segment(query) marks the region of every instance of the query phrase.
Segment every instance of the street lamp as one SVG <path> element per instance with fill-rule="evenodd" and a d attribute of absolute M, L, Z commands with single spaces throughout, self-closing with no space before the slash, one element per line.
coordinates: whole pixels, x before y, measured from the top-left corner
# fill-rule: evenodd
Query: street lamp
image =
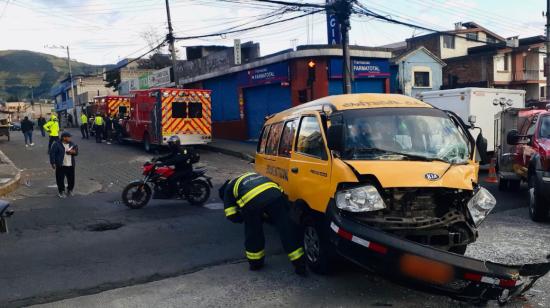
<path fill-rule="evenodd" d="M 55 49 L 66 49 L 67 53 L 67 58 L 69 74 L 71 90 L 71 96 L 73 103 L 73 116 L 75 120 L 75 122 L 77 121 L 76 108 L 75 103 L 76 105 L 76 100 L 74 90 L 74 86 L 72 73 L 71 64 L 70 53 L 69 46 L 57 45 L 44 45 L 44 48 Z"/>

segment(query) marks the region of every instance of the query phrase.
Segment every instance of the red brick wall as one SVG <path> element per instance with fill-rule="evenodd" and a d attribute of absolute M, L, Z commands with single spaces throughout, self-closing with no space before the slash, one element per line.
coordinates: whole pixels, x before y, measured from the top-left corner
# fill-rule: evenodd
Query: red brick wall
<path fill-rule="evenodd" d="M 493 55 L 472 55 L 465 57 L 445 59 L 447 65 L 443 68 L 443 87 L 449 87 L 449 75 L 458 77 L 457 84 L 474 84 L 482 82 L 487 82 L 488 85 L 492 85 L 494 76 L 493 75 Z"/>
<path fill-rule="evenodd" d="M 316 64 L 315 71 L 316 79 L 312 86 L 313 92 L 313 97 L 309 96 L 309 100 L 312 100 L 324 97 L 328 95 L 328 58 L 304 58 L 292 60 L 289 64 L 290 70 L 291 95 L 292 106 L 300 105 L 299 96 L 299 91 L 301 90 L 308 89 L 307 83 L 308 77 L 308 61 L 313 60 Z M 310 89 L 307 95 L 311 95 Z"/>

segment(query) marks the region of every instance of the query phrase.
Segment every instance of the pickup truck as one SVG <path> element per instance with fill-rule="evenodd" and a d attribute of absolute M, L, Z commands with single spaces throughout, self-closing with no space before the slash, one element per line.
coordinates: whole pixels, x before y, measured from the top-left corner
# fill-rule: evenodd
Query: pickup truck
<path fill-rule="evenodd" d="M 516 127 L 508 131 L 506 135 L 506 143 L 511 147 L 509 153 L 502 152 L 499 156 L 497 169 L 499 169 L 499 177 L 500 181 L 499 186 L 501 189 L 512 188 L 518 188 L 520 180 L 528 183 L 529 191 L 529 212 L 533 221 L 543 221 L 548 219 L 548 212 L 550 208 L 550 111 L 542 109 L 530 109 L 526 110 L 520 110 L 516 114 L 518 119 L 516 122 Z M 507 168 L 513 173 L 508 176 L 505 174 Z M 501 159 L 508 154 L 508 159 Z M 510 109 L 509 113 L 515 112 Z M 508 160 L 508 164 L 503 162 Z"/>

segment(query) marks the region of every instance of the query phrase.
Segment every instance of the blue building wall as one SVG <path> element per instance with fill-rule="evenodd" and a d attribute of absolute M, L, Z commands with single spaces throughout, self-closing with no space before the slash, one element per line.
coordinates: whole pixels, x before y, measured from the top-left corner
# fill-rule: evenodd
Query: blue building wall
<path fill-rule="evenodd" d="M 442 64 L 426 53 L 422 50 L 417 50 L 409 55 L 405 60 L 394 64 L 398 66 L 397 77 L 399 81 L 399 87 L 404 94 L 414 97 L 423 92 L 435 90 L 439 90 L 442 84 Z M 415 87 L 413 75 L 414 71 L 425 71 L 427 68 L 431 73 L 431 83 L 430 87 Z M 410 93 L 408 93 L 407 83 L 410 85 Z M 400 91 L 396 88 L 396 92 Z"/>
<path fill-rule="evenodd" d="M 240 120 L 240 114 L 238 96 L 238 79 L 236 74 L 231 74 L 203 81 L 203 87 L 206 89 L 212 90 L 212 121 L 225 121 Z"/>

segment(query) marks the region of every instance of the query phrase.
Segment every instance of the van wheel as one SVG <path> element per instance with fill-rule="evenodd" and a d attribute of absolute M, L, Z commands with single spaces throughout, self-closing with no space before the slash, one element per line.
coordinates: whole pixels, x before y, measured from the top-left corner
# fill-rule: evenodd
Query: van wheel
<path fill-rule="evenodd" d="M 149 134 L 145 133 L 143 139 L 143 144 L 145 152 L 150 153 L 152 149 Z"/>
<path fill-rule="evenodd" d="M 535 175 L 531 175 L 528 182 L 529 184 L 529 213 L 532 220 L 536 222 L 541 222 L 546 220 L 548 216 L 548 207 L 543 198 L 540 194 L 537 183 L 537 179 Z"/>
<path fill-rule="evenodd" d="M 326 225 L 324 218 L 318 218 L 308 217 L 306 220 L 303 234 L 303 238 L 305 254 L 308 265 L 313 272 L 320 274 L 329 274 L 332 270 L 331 261 L 333 261 L 335 256 L 334 249 L 328 238 L 328 228 Z"/>

